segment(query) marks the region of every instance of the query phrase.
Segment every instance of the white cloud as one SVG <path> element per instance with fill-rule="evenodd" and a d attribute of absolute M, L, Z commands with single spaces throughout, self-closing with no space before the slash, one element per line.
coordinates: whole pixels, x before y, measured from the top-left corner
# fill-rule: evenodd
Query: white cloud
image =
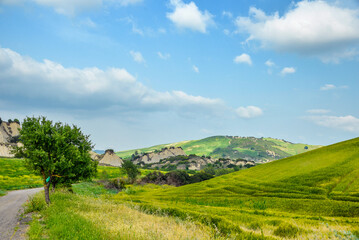
<path fill-rule="evenodd" d="M 275 63 L 269 59 L 269 61 L 268 59 L 265 63 L 266 66 L 270 67 L 275 66 Z"/>
<path fill-rule="evenodd" d="M 238 64 L 239 63 L 245 63 L 249 65 L 252 65 L 252 61 L 250 56 L 247 54 L 244 53 L 240 55 L 235 57 L 233 61 Z"/>
<path fill-rule="evenodd" d="M 332 84 L 325 84 L 324 86 L 320 87 L 320 90 L 323 91 L 338 89 L 345 89 L 349 88 L 348 86 L 344 85 L 340 86 L 336 86 Z"/>
<path fill-rule="evenodd" d="M 332 90 L 337 88 L 335 85 L 331 84 L 325 84 L 324 86 L 320 87 L 320 90 L 323 91 Z"/>
<path fill-rule="evenodd" d="M 282 75 L 284 76 L 288 74 L 292 74 L 296 72 L 296 69 L 292 67 L 284 67 L 281 72 Z"/>
<path fill-rule="evenodd" d="M 213 19 L 212 21 L 213 16 L 206 10 L 203 12 L 198 9 L 197 5 L 193 2 L 186 4 L 181 0 L 170 0 L 170 4 L 174 9 L 174 11 L 166 14 L 169 19 L 179 28 L 186 28 L 190 29 L 194 31 L 198 31 L 202 33 L 206 33 L 207 29 L 210 25 L 214 24 Z"/>
<path fill-rule="evenodd" d="M 229 35 L 230 33 L 231 32 L 227 29 L 224 29 L 223 32 L 225 35 Z"/>
<path fill-rule="evenodd" d="M 229 11 L 222 11 L 222 16 L 228 17 L 229 18 L 233 18 L 233 14 Z"/>
<path fill-rule="evenodd" d="M 90 111 L 105 111 L 111 109 L 111 114 L 116 114 L 125 112 L 148 111 L 174 111 L 180 114 L 184 113 L 199 113 L 220 116 L 225 111 L 229 109 L 220 99 L 215 99 L 198 96 L 193 96 L 181 91 L 159 92 L 145 86 L 136 80 L 137 79 L 125 69 L 117 68 L 110 68 L 103 70 L 95 67 L 91 68 L 67 68 L 55 62 L 48 60 L 41 62 L 36 61 L 31 58 L 23 56 L 9 49 L 0 48 L 0 102 L 5 101 L 9 106 L 13 105 L 25 107 L 31 107 L 39 109 L 48 109 L 65 108 L 73 110 Z"/>
<path fill-rule="evenodd" d="M 199 73 L 199 68 L 195 65 L 193 65 L 192 68 L 194 72 Z"/>
<path fill-rule="evenodd" d="M 324 109 L 311 109 L 307 110 L 308 113 L 313 114 L 325 114 L 330 112 L 330 110 Z"/>
<path fill-rule="evenodd" d="M 254 106 L 248 106 L 246 107 L 240 107 L 236 109 L 236 113 L 237 113 L 239 117 L 244 118 L 252 118 L 260 116 L 264 113 L 263 112 L 261 108 Z"/>
<path fill-rule="evenodd" d="M 145 63 L 145 60 L 140 52 L 134 51 L 130 51 L 130 53 L 134 61 L 140 63 Z"/>
<path fill-rule="evenodd" d="M 337 62 L 343 58 L 349 58 L 358 53 L 357 49 L 359 40 L 359 13 L 358 9 L 351 9 L 345 8 L 335 5 L 334 1 L 327 2 L 320 0 L 309 1 L 303 0 L 293 5 L 293 8 L 288 11 L 281 17 L 277 11 L 273 15 L 268 15 L 261 10 L 251 6 L 249 13 L 249 17 L 237 17 L 236 22 L 238 30 L 248 32 L 250 36 L 247 41 L 254 40 L 259 40 L 264 48 L 272 48 L 279 51 L 291 52 L 318 57 L 327 62 Z"/>
<path fill-rule="evenodd" d="M 168 60 L 170 58 L 170 54 L 166 53 L 157 52 L 157 54 L 160 58 L 164 60 Z"/>
<path fill-rule="evenodd" d="M 355 133 L 359 133 L 359 119 L 351 115 L 343 116 L 328 116 L 325 115 L 321 116 L 311 116 L 307 118 L 318 125 L 330 128 L 342 130 Z"/>

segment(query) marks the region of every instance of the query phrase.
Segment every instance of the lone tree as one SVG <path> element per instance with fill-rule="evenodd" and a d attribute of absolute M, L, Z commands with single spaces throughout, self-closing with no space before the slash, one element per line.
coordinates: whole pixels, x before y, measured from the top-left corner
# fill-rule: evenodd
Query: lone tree
<path fill-rule="evenodd" d="M 91 142 L 88 135 L 84 135 L 78 127 L 65 124 L 58 122 L 54 123 L 44 117 L 27 117 L 23 122 L 20 132 L 20 142 L 24 145 L 20 147 L 16 147 L 14 152 L 26 157 L 26 166 L 36 174 L 42 177 L 44 186 L 46 203 L 50 204 L 49 188 L 52 183 L 54 187 L 58 183 L 63 183 L 68 184 L 83 179 L 90 178 L 96 174 L 97 168 L 96 162 L 92 161 L 89 152 L 92 148 Z"/>
<path fill-rule="evenodd" d="M 126 173 L 131 183 L 135 183 L 134 182 L 139 174 L 140 174 L 140 172 L 137 167 L 132 161 L 128 160 L 124 160 L 122 164 L 121 169 L 124 173 Z"/>

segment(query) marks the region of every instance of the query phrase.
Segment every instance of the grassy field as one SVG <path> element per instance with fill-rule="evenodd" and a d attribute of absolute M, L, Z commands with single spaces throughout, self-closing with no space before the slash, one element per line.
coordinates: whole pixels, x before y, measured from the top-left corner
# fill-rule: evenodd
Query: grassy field
<path fill-rule="evenodd" d="M 24 160 L 20 159 L 0 158 L 0 195 L 5 195 L 6 190 L 12 190 L 30 188 L 38 187 L 43 185 L 42 181 L 40 177 L 35 175 L 29 171 L 24 167 Z"/>
<path fill-rule="evenodd" d="M 112 195 L 100 186 L 95 183 L 81 183 L 73 186 L 75 195 L 60 189 L 51 195 L 52 203 L 48 208 L 43 199 L 43 193 L 37 194 L 28 204 L 28 211 L 36 210 L 28 232 L 29 239 L 67 239 L 71 240 L 82 239 L 90 240 L 105 239 L 119 239 L 123 240 L 144 239 L 166 239 L 170 240 L 193 239 L 201 239 L 205 240 L 216 239 L 227 239 L 219 234 L 219 232 L 208 226 L 196 223 L 189 220 L 184 220 L 173 217 L 150 214 L 140 210 L 137 206 L 120 204 L 116 201 L 110 199 Z M 153 185 L 149 185 L 144 188 L 154 191 L 168 187 L 161 187 Z"/>
<path fill-rule="evenodd" d="M 116 154 L 122 158 L 128 158 L 137 151 L 139 153 L 153 152 L 155 150 L 159 150 L 165 147 L 182 147 L 186 154 L 195 154 L 199 156 L 205 155 L 206 156 L 210 156 L 214 158 L 221 158 L 223 157 L 235 159 L 240 158 L 250 158 L 258 160 L 273 160 L 291 156 L 297 154 L 309 151 L 320 147 L 320 146 L 301 144 L 294 144 L 281 140 L 269 138 L 255 138 L 251 137 L 245 138 L 238 138 L 223 136 L 215 136 L 199 140 L 185 141 L 176 143 L 157 145 L 152 147 L 118 152 Z M 274 152 L 275 156 L 272 156 Z"/>
<path fill-rule="evenodd" d="M 6 195 L 6 191 L 22 189 L 39 187 L 43 186 L 42 180 L 39 176 L 35 175 L 25 168 L 23 159 L 5 158 L 0 158 L 0 196 Z M 98 171 L 96 179 L 113 178 L 121 177 L 125 177 L 125 175 L 118 167 L 102 166 L 98 166 Z M 140 169 L 141 175 L 143 177 L 154 170 Z"/>
<path fill-rule="evenodd" d="M 309 239 L 328 239 L 332 238 L 357 239 L 359 235 L 359 138 L 354 139 L 291 157 L 222 176 L 204 182 L 158 191 L 138 191 L 132 194 L 120 193 L 115 197 L 120 202 L 136 203 L 140 208 L 150 212 L 161 212 L 184 219 L 190 217 L 202 223 L 213 224 L 223 233 L 236 233 L 245 238 L 249 236 L 272 238 L 293 237 Z"/>

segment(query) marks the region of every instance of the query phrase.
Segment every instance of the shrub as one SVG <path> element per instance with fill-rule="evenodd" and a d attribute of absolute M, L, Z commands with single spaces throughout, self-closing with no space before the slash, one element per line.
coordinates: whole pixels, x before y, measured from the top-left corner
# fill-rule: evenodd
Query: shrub
<path fill-rule="evenodd" d="M 167 183 L 170 185 L 180 186 L 185 185 L 189 183 L 190 183 L 190 177 L 185 171 L 179 170 L 175 170 L 177 171 L 173 171 L 166 174 Z"/>
<path fill-rule="evenodd" d="M 136 179 L 140 172 L 137 167 L 133 162 L 129 160 L 125 160 L 122 165 L 121 170 L 126 173 L 131 183 L 133 183 Z"/>
<path fill-rule="evenodd" d="M 191 183 L 194 183 L 203 181 L 208 180 L 214 177 L 214 176 L 208 173 L 202 172 L 198 172 L 200 173 L 197 173 L 192 176 L 191 177 Z"/>
<path fill-rule="evenodd" d="M 285 238 L 295 238 L 299 231 L 298 227 L 291 225 L 293 224 L 286 223 L 282 223 L 273 233 L 274 235 Z"/>
<path fill-rule="evenodd" d="M 28 200 L 26 201 L 25 206 L 25 213 L 35 212 L 36 211 L 40 211 L 46 207 L 46 203 L 44 199 L 41 194 L 37 194 L 33 196 L 30 196 Z"/>

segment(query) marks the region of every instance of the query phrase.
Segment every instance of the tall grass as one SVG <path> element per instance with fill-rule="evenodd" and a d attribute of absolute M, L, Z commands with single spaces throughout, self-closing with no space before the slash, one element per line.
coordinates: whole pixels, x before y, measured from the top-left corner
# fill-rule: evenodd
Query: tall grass
<path fill-rule="evenodd" d="M 126 239 L 130 240 L 137 239 L 166 239 L 170 240 L 185 239 L 226 239 L 222 236 L 219 236 L 217 231 L 210 227 L 189 221 L 185 221 L 178 218 L 148 214 L 142 211 L 137 206 L 130 207 L 110 200 L 105 197 L 96 198 L 88 195 L 83 195 L 73 194 L 60 190 L 52 195 L 52 203 L 49 207 L 43 208 L 39 211 L 40 216 L 34 219 L 30 226 L 29 235 L 30 239 L 41 239 L 46 236 L 49 239 L 94 239 Z"/>

